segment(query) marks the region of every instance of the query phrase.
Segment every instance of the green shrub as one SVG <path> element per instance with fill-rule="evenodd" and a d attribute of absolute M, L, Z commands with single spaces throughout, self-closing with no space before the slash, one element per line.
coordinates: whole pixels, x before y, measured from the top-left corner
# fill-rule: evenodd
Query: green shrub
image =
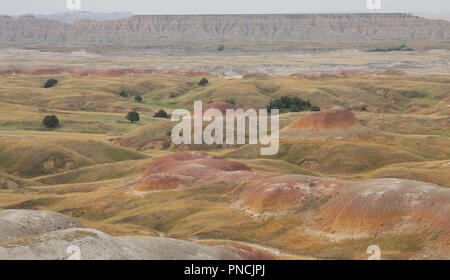
<path fill-rule="evenodd" d="M 202 78 L 198 84 L 201 86 L 204 86 L 208 84 L 209 82 L 207 78 Z"/>
<path fill-rule="evenodd" d="M 135 102 L 136 101 L 139 103 L 143 102 L 143 100 L 141 96 L 137 95 L 138 96 L 135 96 L 134 100 L 135 98 Z"/>
<path fill-rule="evenodd" d="M 409 90 L 403 90 L 399 92 L 405 97 L 408 98 L 421 98 L 426 97 L 426 94 L 419 92 L 415 90 L 407 91 Z"/>
<path fill-rule="evenodd" d="M 179 94 L 174 92 L 173 92 L 169 94 L 169 98 L 175 98 L 179 96 Z"/>
<path fill-rule="evenodd" d="M 222 43 L 221 46 L 220 44 L 218 48 L 216 49 L 221 52 L 224 51 L 225 47 Z"/>
<path fill-rule="evenodd" d="M 43 122 L 44 125 L 49 128 L 54 128 L 59 126 L 59 119 L 54 115 L 48 115 L 44 117 Z"/>
<path fill-rule="evenodd" d="M 313 111 L 320 111 L 321 110 L 320 107 L 316 106 L 312 106 L 310 110 Z"/>
<path fill-rule="evenodd" d="M 169 118 L 169 116 L 165 110 L 161 109 L 153 115 L 155 116 L 153 117 L 160 118 Z"/>
<path fill-rule="evenodd" d="M 235 105 L 236 104 L 236 100 L 233 98 L 225 100 L 225 102 Z"/>
<path fill-rule="evenodd" d="M 121 90 L 119 94 L 120 96 L 125 98 L 128 97 L 128 93 L 124 90 Z"/>
<path fill-rule="evenodd" d="M 44 85 L 44 88 L 49 88 L 54 86 L 59 82 L 55 79 L 48 79 Z"/>
<path fill-rule="evenodd" d="M 139 121 L 140 119 L 139 113 L 135 111 L 129 111 L 125 118 L 131 122 L 131 123 Z"/>

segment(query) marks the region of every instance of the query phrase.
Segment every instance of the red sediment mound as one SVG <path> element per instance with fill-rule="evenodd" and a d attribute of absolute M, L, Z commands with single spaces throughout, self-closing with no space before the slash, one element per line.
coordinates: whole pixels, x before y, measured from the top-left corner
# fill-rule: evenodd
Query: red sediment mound
<path fill-rule="evenodd" d="M 422 182 L 398 179 L 375 179 L 352 184 L 331 200 L 316 218 L 320 221 L 319 225 L 321 229 L 329 232 L 338 231 L 357 234 L 368 232 L 398 231 L 420 233 L 439 234 L 435 237 L 450 244 L 450 190 L 436 185 Z"/>
<path fill-rule="evenodd" d="M 206 153 L 188 151 L 173 154 L 154 161 L 134 186 L 137 191 L 166 190 L 187 187 L 208 187 L 227 186 L 225 192 L 234 202 L 234 207 L 238 206 L 256 213 L 260 212 L 307 209 L 313 211 L 311 227 L 326 232 L 340 232 L 348 234 L 381 233 L 409 234 L 413 233 L 424 234 L 440 244 L 450 245 L 450 189 L 428 183 L 399 179 L 379 179 L 354 182 L 300 175 L 286 175 L 273 177 L 252 172 L 249 167 L 241 163 L 218 159 Z"/>
<path fill-rule="evenodd" d="M 351 112 L 346 109 L 342 108 L 332 109 L 324 111 L 316 112 L 311 113 L 293 122 L 286 127 L 286 130 L 298 130 L 317 131 L 333 129 L 339 129 L 360 126 L 359 122 L 354 116 Z"/>
<path fill-rule="evenodd" d="M 284 175 L 275 177 L 267 177 L 252 182 L 246 185 L 245 188 L 235 187 L 230 190 L 232 195 L 240 199 L 243 206 L 253 211 L 258 212 L 268 210 L 279 210 L 291 208 L 304 204 L 311 198 L 324 197 L 331 194 L 344 186 L 346 183 L 336 180 L 322 179 L 308 176 L 298 175 Z"/>
<path fill-rule="evenodd" d="M 160 158 L 152 162 L 140 179 L 139 178 L 135 185 L 135 190 L 139 191 L 162 190 L 179 188 L 183 187 L 187 187 L 193 182 L 211 173 L 226 172 L 241 170 L 250 171 L 250 168 L 244 164 L 237 162 L 217 159 L 206 153 L 186 151 L 187 152 L 181 152 Z"/>

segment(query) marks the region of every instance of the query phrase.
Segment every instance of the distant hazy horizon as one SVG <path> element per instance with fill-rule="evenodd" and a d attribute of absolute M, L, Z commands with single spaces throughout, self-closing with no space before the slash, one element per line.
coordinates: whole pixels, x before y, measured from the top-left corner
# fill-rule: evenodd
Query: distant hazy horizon
<path fill-rule="evenodd" d="M 150 15 L 161 14 L 165 15 L 170 14 L 275 14 L 283 13 L 288 14 L 311 13 L 366 13 L 370 12 L 389 13 L 401 12 L 408 13 L 450 14 L 450 0 L 381 0 L 381 10 L 371 10 L 367 8 L 366 0 L 317 0 L 313 2 L 309 0 L 229 0 L 225 1 L 215 0 L 167 0 L 163 1 L 135 0 L 81 0 L 81 10 L 99 13 L 122 12 L 129 12 L 140 15 L 146 14 Z M 41 0 L 37 1 L 23 0 L 8 1 L 0 0 L 2 2 L 0 6 L 0 14 L 16 15 L 33 14 L 51 14 L 59 12 L 70 12 L 64 0 Z"/>

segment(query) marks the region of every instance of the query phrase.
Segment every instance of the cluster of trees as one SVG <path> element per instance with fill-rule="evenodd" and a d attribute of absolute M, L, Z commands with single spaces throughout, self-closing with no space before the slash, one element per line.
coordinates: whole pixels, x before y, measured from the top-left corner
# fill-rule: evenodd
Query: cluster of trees
<path fill-rule="evenodd" d="M 320 107 L 312 105 L 309 100 L 304 100 L 300 98 L 296 97 L 282 96 L 282 97 L 275 99 L 271 100 L 267 107 L 268 110 L 275 109 L 279 109 L 280 113 L 293 112 L 298 112 L 310 110 L 311 111 L 320 111 Z"/>

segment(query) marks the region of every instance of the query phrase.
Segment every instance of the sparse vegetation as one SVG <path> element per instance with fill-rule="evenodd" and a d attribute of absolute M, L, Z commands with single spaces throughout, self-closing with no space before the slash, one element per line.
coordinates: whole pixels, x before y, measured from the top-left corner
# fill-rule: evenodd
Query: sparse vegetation
<path fill-rule="evenodd" d="M 48 128 L 55 128 L 59 126 L 59 120 L 56 115 L 48 115 L 44 117 L 43 121 L 42 121 L 44 125 Z"/>
<path fill-rule="evenodd" d="M 370 49 L 369 52 L 384 52 L 401 51 L 413 51 L 413 49 L 408 47 L 407 48 L 404 43 L 399 46 L 395 47 L 380 48 Z"/>
<path fill-rule="evenodd" d="M 402 95 L 403 96 L 407 98 L 421 98 L 426 97 L 426 94 L 423 93 L 416 90 L 401 90 L 400 92 Z"/>
<path fill-rule="evenodd" d="M 124 90 L 122 90 L 119 92 L 119 96 L 126 98 L 128 97 L 128 93 Z"/>
<path fill-rule="evenodd" d="M 226 100 L 225 101 L 225 102 L 235 105 L 236 105 L 236 101 L 235 98 L 231 98 Z"/>
<path fill-rule="evenodd" d="M 224 51 L 225 47 L 224 44 L 223 44 L 219 45 L 220 46 L 216 49 L 221 52 Z"/>

